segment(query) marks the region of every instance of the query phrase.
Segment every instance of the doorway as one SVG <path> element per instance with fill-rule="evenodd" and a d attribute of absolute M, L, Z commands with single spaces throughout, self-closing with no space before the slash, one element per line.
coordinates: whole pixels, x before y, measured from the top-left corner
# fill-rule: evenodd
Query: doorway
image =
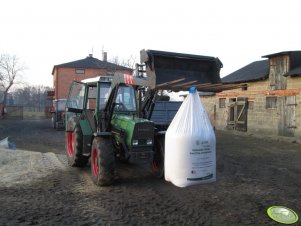
<path fill-rule="evenodd" d="M 247 130 L 247 108 L 248 98 L 244 97 L 239 97 L 237 98 L 231 98 L 229 101 L 229 112 L 227 125 L 227 129 L 234 130 L 236 130 L 246 132 Z"/>

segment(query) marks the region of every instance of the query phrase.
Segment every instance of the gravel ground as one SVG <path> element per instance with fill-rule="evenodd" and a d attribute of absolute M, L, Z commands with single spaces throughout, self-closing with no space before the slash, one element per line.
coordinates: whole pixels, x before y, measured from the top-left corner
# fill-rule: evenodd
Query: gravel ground
<path fill-rule="evenodd" d="M 0 139 L 8 136 L 18 145 L 16 152 L 0 150 L 0 225 L 278 225 L 267 217 L 266 211 L 269 206 L 276 205 L 283 205 L 291 208 L 301 216 L 301 176 L 301 145 L 287 142 L 242 135 L 233 135 L 229 132 L 217 131 L 217 182 L 183 188 L 178 188 L 169 183 L 154 177 L 146 167 L 117 163 L 117 174 L 116 183 L 109 187 L 97 187 L 92 183 L 89 166 L 81 169 L 68 167 L 64 153 L 64 132 L 52 130 L 50 120 L 42 121 L 0 121 Z M 35 152 L 23 151 L 18 149 L 30 150 Z"/>
<path fill-rule="evenodd" d="M 20 149 L 35 151 L 40 152 L 52 152 L 58 154 L 64 154 L 64 130 L 57 131 L 52 128 L 51 120 L 0 120 L 0 140 L 7 137 L 16 144 L 17 148 Z"/>

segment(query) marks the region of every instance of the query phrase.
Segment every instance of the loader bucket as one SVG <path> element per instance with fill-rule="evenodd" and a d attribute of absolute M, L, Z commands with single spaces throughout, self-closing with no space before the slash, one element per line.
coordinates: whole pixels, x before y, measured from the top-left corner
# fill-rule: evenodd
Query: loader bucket
<path fill-rule="evenodd" d="M 144 63 L 146 66 L 146 73 L 151 85 L 151 89 L 167 89 L 175 91 L 186 90 L 187 86 L 197 85 L 204 84 L 214 84 L 221 83 L 220 75 L 219 74 L 222 67 L 222 62 L 217 58 L 205 56 L 185 54 L 152 50 L 141 50 L 140 55 L 141 63 Z"/>

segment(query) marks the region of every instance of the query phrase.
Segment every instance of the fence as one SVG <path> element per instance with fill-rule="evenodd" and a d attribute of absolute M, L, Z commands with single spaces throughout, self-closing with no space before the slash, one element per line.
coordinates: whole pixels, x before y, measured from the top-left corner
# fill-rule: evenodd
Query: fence
<path fill-rule="evenodd" d="M 5 106 L 5 113 L 4 118 L 9 119 L 21 119 L 19 120 L 26 119 L 42 119 L 49 118 L 49 107 L 34 107 L 16 106 Z"/>

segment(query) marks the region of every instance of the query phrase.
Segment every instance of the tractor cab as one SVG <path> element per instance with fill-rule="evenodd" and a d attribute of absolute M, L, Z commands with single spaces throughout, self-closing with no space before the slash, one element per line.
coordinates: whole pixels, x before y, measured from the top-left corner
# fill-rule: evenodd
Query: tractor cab
<path fill-rule="evenodd" d="M 67 100 L 65 112 L 66 120 L 66 131 L 72 131 L 75 125 L 71 125 L 69 121 L 87 120 L 89 124 L 87 127 L 91 127 L 91 132 L 95 132 L 96 128 L 96 123 L 95 118 L 97 121 L 97 115 L 105 108 L 111 88 L 111 76 L 98 76 L 100 77 L 86 79 L 81 81 L 73 81 L 69 91 L 69 95 Z"/>

